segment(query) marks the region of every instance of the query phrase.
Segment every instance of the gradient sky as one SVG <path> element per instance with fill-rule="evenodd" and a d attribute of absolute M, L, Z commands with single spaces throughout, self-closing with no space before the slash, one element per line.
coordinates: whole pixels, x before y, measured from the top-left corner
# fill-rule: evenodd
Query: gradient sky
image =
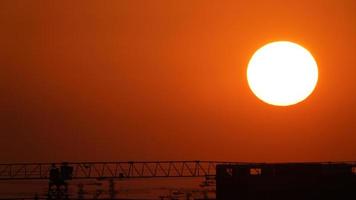
<path fill-rule="evenodd" d="M 236 1 L 183 1 L 179 0 L 145 1 L 63 1 L 35 1 L 1 0 L 0 8 L 0 162 L 64 161 L 159 160 L 183 160 L 276 161 L 327 161 L 356 160 L 356 0 L 306 0 L 294 1 L 278 0 L 258 1 L 254 0 Z M 264 103 L 255 97 L 248 87 L 246 76 L 246 66 L 254 51 L 266 43 L 278 40 L 289 40 L 304 46 L 313 54 L 319 66 L 319 82 L 313 94 L 302 103 L 288 107 L 275 107 Z"/>

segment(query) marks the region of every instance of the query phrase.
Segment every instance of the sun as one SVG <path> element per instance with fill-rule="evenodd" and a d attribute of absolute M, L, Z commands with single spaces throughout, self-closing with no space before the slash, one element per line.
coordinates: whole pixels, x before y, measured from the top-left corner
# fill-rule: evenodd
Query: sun
<path fill-rule="evenodd" d="M 308 50 L 297 44 L 287 41 L 278 41 L 267 44 L 256 51 L 249 62 L 247 70 L 247 77 L 249 86 L 254 94 L 263 101 L 269 104 L 277 106 L 287 106 L 296 104 L 304 100 L 313 92 L 318 80 L 318 69 L 316 61 Z"/>

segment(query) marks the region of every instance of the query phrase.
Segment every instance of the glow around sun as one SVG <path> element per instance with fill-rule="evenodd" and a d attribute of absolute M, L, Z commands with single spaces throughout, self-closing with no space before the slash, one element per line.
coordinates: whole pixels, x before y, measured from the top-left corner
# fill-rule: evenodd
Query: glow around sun
<path fill-rule="evenodd" d="M 263 101 L 269 104 L 279 106 L 286 106 L 296 104 L 306 99 L 313 91 L 317 83 L 318 77 L 318 69 L 317 64 L 310 52 L 298 44 L 286 41 L 279 41 L 267 44 L 256 51 L 249 62 L 247 70 L 247 77 L 249 86 L 256 96 Z"/>

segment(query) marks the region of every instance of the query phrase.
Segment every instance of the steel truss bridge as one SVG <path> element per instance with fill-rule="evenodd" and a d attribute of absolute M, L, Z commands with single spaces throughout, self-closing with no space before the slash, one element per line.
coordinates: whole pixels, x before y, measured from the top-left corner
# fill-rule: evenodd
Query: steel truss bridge
<path fill-rule="evenodd" d="M 28 163 L 6 164 L 0 164 L 0 180 L 51 180 L 51 171 L 56 169 L 63 171 L 70 169 L 70 175 L 66 175 L 65 180 L 80 179 L 119 179 L 142 178 L 168 178 L 191 177 L 215 177 L 216 169 L 216 165 L 221 164 L 240 164 L 233 162 L 205 161 L 140 161 L 136 162 L 73 162 L 51 163 Z"/>

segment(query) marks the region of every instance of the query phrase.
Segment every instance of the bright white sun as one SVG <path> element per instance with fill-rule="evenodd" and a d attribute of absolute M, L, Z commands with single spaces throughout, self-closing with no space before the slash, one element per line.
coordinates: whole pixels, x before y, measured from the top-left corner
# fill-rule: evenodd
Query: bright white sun
<path fill-rule="evenodd" d="M 266 103 L 278 106 L 286 106 L 296 104 L 304 100 L 311 94 L 315 87 L 318 79 L 318 71 L 317 64 L 310 52 L 298 44 L 286 41 L 280 41 L 267 44 L 256 51 L 249 62 L 247 70 L 247 77 L 250 88 L 257 97 Z"/>

